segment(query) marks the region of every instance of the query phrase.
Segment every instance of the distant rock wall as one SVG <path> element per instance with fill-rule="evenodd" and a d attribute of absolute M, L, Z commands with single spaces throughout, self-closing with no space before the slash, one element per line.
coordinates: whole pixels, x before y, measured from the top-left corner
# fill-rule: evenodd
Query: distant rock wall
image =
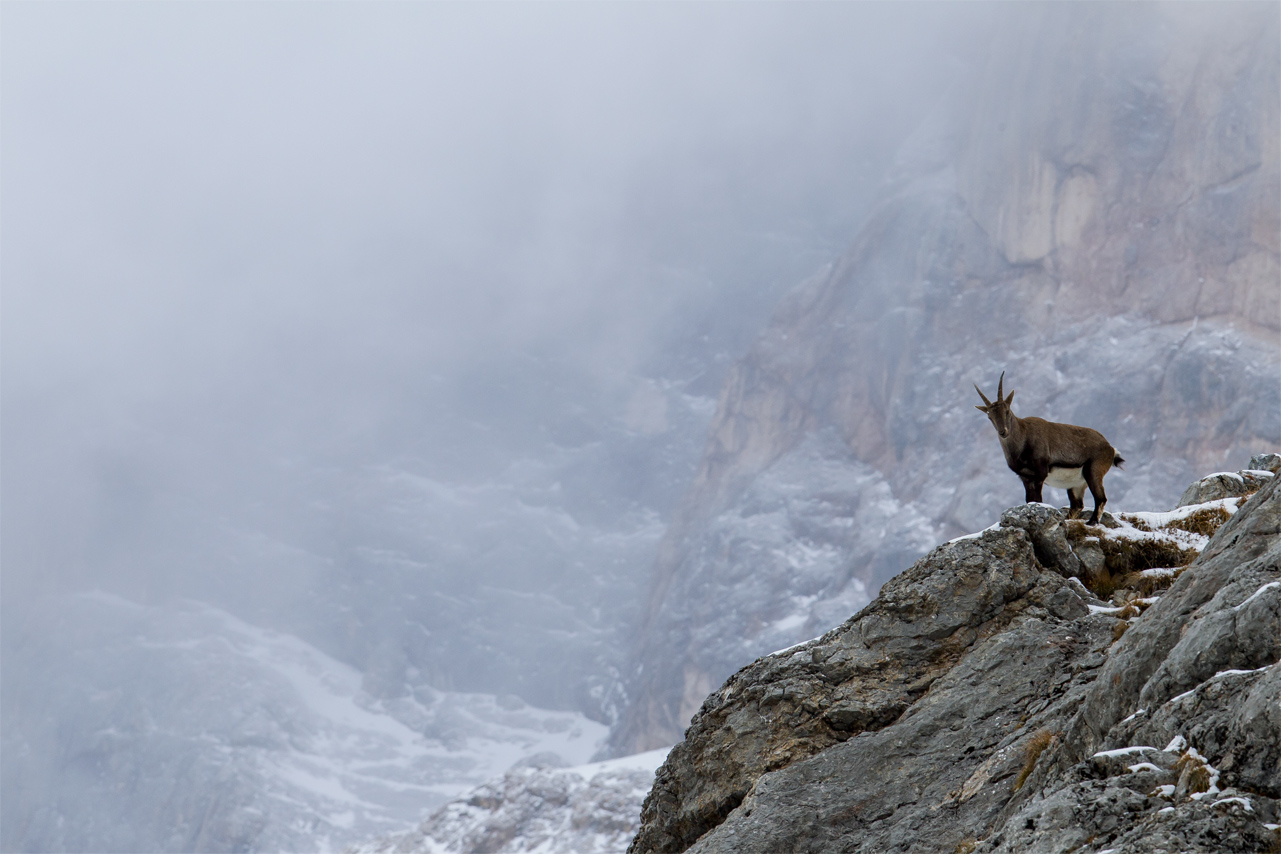
<path fill-rule="evenodd" d="M 1281 443 L 1281 168 L 1278 9 L 1270 4 L 1217 5 L 1041 4 L 1003 24 L 971 79 L 960 80 L 933 118 L 905 146 L 884 198 L 843 256 L 792 292 L 723 388 L 700 471 L 660 548 L 629 690 L 630 706 L 613 735 L 614 752 L 629 753 L 677 741 L 701 693 L 749 659 L 821 631 L 825 596 L 861 585 L 869 594 L 934 541 L 984 527 L 1022 494 L 985 419 L 974 415 L 971 382 L 990 387 L 1003 369 L 1018 412 L 1100 429 L 1130 462 L 1107 480 L 1112 507 L 1169 505 L 1198 471 L 1243 465 L 1252 449 Z M 792 572 L 746 531 L 732 549 L 713 547 L 728 518 L 750 519 L 761 481 L 783 465 L 800 485 L 811 481 L 796 463 L 806 437 L 827 431 L 845 445 L 821 458 L 865 479 L 867 491 L 841 495 L 855 509 L 877 494 L 914 520 L 917 537 L 886 536 L 883 546 L 856 548 L 848 533 L 798 523 L 806 549 L 838 555 L 827 582 Z M 711 625 L 728 626 L 731 613 L 735 643 L 695 643 Z M 790 632 L 779 632 L 782 602 L 793 602 Z M 851 510 L 851 525 L 875 524 Z"/>

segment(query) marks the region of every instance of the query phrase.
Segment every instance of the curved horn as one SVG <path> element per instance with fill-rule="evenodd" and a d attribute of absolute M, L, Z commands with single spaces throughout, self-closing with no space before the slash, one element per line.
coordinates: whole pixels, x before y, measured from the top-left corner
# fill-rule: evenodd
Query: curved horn
<path fill-rule="evenodd" d="M 987 406 L 992 406 L 991 402 L 983 393 L 976 384 L 974 386 L 976 391 Z"/>
<path fill-rule="evenodd" d="M 1001 401 L 1003 398 L 1003 384 L 1004 370 L 1000 377 L 998 385 L 998 401 Z"/>

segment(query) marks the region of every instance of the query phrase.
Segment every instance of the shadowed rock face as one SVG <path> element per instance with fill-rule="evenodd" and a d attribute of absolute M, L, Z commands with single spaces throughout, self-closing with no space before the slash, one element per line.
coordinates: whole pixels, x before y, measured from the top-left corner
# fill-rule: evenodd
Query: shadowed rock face
<path fill-rule="evenodd" d="M 1063 523 L 1062 514 L 1035 505 L 1010 511 L 999 527 L 940 547 L 884 587 L 879 598 L 844 625 L 815 640 L 767 657 L 741 670 L 707 700 L 661 769 L 630 852 L 1064 851 L 1086 843 L 1125 850 L 1258 851 L 1274 843 L 1281 783 L 1281 493 L 1273 476 L 1228 519 L 1161 597 L 1108 609 L 1076 581 L 1039 561 L 1035 542 Z M 1092 529 L 1101 539 L 1137 536 L 1116 521 L 1117 529 Z"/>
<path fill-rule="evenodd" d="M 1017 528 L 1005 528 L 941 547 L 884 586 L 879 598 L 847 623 L 819 639 L 763 659 L 734 675 L 696 714 L 685 741 L 676 747 L 661 770 L 642 814 L 644 824 L 632 851 L 681 852 L 740 805 L 764 773 L 793 764 L 861 733 L 874 732 L 896 721 L 976 646 L 1008 627 L 1020 614 L 1046 615 L 1055 594 L 1068 587 L 1064 577 L 1040 571 L 1027 533 Z M 1056 673 L 1072 657 L 1054 646 L 1037 665 Z M 1079 598 L 1070 592 L 1063 612 L 1086 611 Z M 958 759 L 970 734 L 957 735 Z M 1007 644 L 998 644 L 992 654 L 1011 654 Z M 1042 636 L 1032 643 L 1040 651 Z M 859 737 L 855 744 L 873 744 Z"/>
<path fill-rule="evenodd" d="M 700 471 L 659 550 L 644 629 L 629 689 L 631 704 L 613 735 L 614 751 L 625 754 L 677 741 L 700 695 L 749 659 L 823 630 L 818 603 L 857 580 L 869 594 L 924 550 L 916 545 L 980 529 L 1023 494 L 986 420 L 971 410 L 972 383 L 991 384 L 1003 369 L 1018 414 L 1098 428 L 1129 462 L 1107 481 L 1111 508 L 1172 506 L 1190 480 L 1281 442 L 1281 202 L 1277 8 L 1260 3 L 1211 14 L 1201 7 L 1043 5 L 994 34 L 987 60 L 949 94 L 944 107 L 903 149 L 899 172 L 846 253 L 792 293 L 723 388 Z M 732 559 L 714 535 L 726 518 L 748 518 L 762 484 L 786 467 L 795 483 L 810 483 L 802 460 L 815 436 L 834 436 L 842 448 L 821 453 L 822 465 L 865 478 L 844 497 L 856 506 L 877 491 L 916 520 L 915 554 L 896 536 L 856 549 L 831 526 L 807 525 L 804 506 L 790 511 L 810 550 L 832 550 L 832 581 L 789 589 L 789 565 L 751 557 L 770 550 L 746 533 Z M 765 630 L 780 623 L 780 603 L 796 600 L 790 633 Z M 735 616 L 735 644 L 695 640 L 724 637 L 728 612 Z M 736 588 L 746 576 L 770 595 L 754 597 Z"/>

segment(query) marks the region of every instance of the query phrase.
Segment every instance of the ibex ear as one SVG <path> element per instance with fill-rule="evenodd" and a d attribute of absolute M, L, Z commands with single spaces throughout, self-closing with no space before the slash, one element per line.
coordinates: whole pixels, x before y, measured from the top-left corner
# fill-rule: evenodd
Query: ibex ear
<path fill-rule="evenodd" d="M 1014 392 L 1013 391 L 1009 393 L 1004 402 L 1007 407 L 1008 407 L 1014 396 Z"/>
<path fill-rule="evenodd" d="M 976 405 L 973 407 L 985 413 L 989 412 L 989 407 L 980 405 Z"/>

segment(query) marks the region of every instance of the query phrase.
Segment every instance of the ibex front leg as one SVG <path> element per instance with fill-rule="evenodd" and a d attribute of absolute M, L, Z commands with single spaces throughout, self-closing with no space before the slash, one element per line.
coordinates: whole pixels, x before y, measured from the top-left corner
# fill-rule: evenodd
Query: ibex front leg
<path fill-rule="evenodd" d="M 1025 488 L 1025 503 L 1041 503 L 1044 478 L 1038 479 L 1032 477 L 1020 475 Z"/>

